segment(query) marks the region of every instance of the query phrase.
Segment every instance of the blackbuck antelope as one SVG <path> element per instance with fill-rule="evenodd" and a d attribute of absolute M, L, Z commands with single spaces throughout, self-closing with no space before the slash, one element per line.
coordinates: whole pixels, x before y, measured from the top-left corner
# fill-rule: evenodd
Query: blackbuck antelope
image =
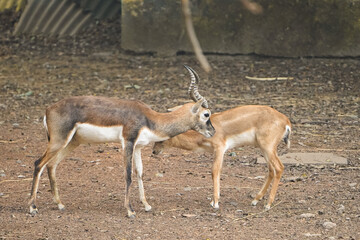
<path fill-rule="evenodd" d="M 59 101 L 46 109 L 46 114 L 44 118 L 44 124 L 46 128 L 49 142 L 46 150 L 42 157 L 35 162 L 35 167 L 30 200 L 30 213 L 34 215 L 38 212 L 35 203 L 40 178 L 43 170 L 47 167 L 51 190 L 55 202 L 60 210 L 65 209 L 60 199 L 55 174 L 57 166 L 64 157 L 82 143 L 96 143 L 121 142 L 124 152 L 125 176 L 126 180 L 125 195 L 125 206 L 129 217 L 134 217 L 135 213 L 130 204 L 129 193 L 132 180 L 132 166 L 134 162 L 139 187 L 140 199 L 148 212 L 152 207 L 146 201 L 142 179 L 143 169 L 141 154 L 141 148 L 151 142 L 163 141 L 191 129 L 200 133 L 205 137 L 214 136 L 215 130 L 209 118 L 211 114 L 206 100 L 198 92 L 196 84 L 195 71 L 185 65 L 191 76 L 191 81 L 189 89 L 190 97 L 195 103 L 187 103 L 170 113 L 158 113 L 140 101 L 123 100 L 112 98 L 90 96 L 72 97 Z"/>
<path fill-rule="evenodd" d="M 213 114 L 210 119 L 216 130 L 215 135 L 211 138 L 206 138 L 194 131 L 189 131 L 162 142 L 155 143 L 153 150 L 153 154 L 158 154 L 165 148 L 174 147 L 192 151 L 205 151 L 215 153 L 215 157 L 212 169 L 212 174 L 214 190 L 213 197 L 211 204 L 214 208 L 219 208 L 220 186 L 220 174 L 222 167 L 224 153 L 229 149 L 240 146 L 246 145 L 250 145 L 259 147 L 268 163 L 269 171 L 267 178 L 261 189 L 252 202 L 252 205 L 256 205 L 266 192 L 271 182 L 273 181 L 269 199 L 265 208 L 269 209 L 274 200 L 280 179 L 283 173 L 284 167 L 277 154 L 277 146 L 283 138 L 289 149 L 290 143 L 291 123 L 286 116 L 272 108 L 265 106 L 250 105 L 237 107 L 223 112 Z M 176 107 L 168 111 L 176 109 Z"/>

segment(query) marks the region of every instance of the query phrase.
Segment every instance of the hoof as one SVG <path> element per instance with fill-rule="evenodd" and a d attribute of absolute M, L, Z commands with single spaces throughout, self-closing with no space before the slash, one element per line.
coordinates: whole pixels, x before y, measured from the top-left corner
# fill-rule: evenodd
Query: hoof
<path fill-rule="evenodd" d="M 38 213 L 38 209 L 34 206 L 35 207 L 31 206 L 30 207 L 30 213 L 33 217 L 34 216 Z"/>
<path fill-rule="evenodd" d="M 134 212 L 128 211 L 128 216 L 127 214 L 128 218 L 133 219 L 136 217 L 136 213 L 133 211 Z"/>
<path fill-rule="evenodd" d="M 145 206 L 145 211 L 148 212 L 152 210 L 152 207 L 150 205 L 146 205 L 148 206 Z"/>
<path fill-rule="evenodd" d="M 256 206 L 258 202 L 258 200 L 253 200 L 251 203 L 252 206 Z"/>
<path fill-rule="evenodd" d="M 264 206 L 266 207 L 264 208 L 266 212 L 267 211 L 270 210 L 271 206 L 271 205 L 268 204 Z"/>
<path fill-rule="evenodd" d="M 211 201 L 210 205 L 215 209 L 219 209 L 219 205 L 217 202 L 215 205 L 214 201 Z"/>
<path fill-rule="evenodd" d="M 58 209 L 61 211 L 65 211 L 65 206 L 62 204 L 58 204 Z"/>

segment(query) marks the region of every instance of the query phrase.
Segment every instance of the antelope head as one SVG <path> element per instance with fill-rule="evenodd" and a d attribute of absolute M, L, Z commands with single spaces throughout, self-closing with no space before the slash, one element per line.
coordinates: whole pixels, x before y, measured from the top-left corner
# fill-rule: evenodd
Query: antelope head
<path fill-rule="evenodd" d="M 202 96 L 200 94 L 198 91 L 198 87 L 197 85 L 199 81 L 199 77 L 198 75 L 193 69 L 186 65 L 183 66 L 188 70 L 189 74 L 190 72 L 191 81 L 188 92 L 189 92 L 190 97 L 195 103 L 191 111 L 195 114 L 192 117 L 194 121 L 195 125 L 192 129 L 200 133 L 206 137 L 211 137 L 215 134 L 215 130 L 210 120 L 211 112 L 209 109 L 208 103 L 206 99 Z"/>

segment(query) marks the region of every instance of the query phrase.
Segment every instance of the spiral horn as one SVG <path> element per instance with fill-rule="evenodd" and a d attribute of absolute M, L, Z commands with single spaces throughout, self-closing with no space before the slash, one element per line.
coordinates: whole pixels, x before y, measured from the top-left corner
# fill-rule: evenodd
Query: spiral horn
<path fill-rule="evenodd" d="M 193 69 L 186 65 L 183 66 L 187 69 L 190 74 L 191 81 L 190 84 L 188 91 L 190 95 L 190 98 L 195 102 L 202 100 L 203 101 L 202 105 L 204 108 L 208 108 L 208 104 L 206 99 L 203 96 L 202 97 L 198 91 L 198 89 L 197 85 L 199 81 L 199 77 L 198 75 Z"/>

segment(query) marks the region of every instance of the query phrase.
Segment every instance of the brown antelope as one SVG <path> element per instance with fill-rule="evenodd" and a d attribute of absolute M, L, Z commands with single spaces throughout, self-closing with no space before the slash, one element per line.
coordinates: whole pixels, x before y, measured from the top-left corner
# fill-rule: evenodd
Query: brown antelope
<path fill-rule="evenodd" d="M 198 92 L 195 80 L 194 70 L 185 65 L 191 76 L 191 81 L 189 89 L 191 99 L 196 103 L 187 103 L 170 113 L 158 113 L 140 101 L 120 100 L 121 99 L 90 96 L 72 97 L 59 101 L 46 109 L 46 114 L 44 118 L 44 124 L 46 128 L 49 142 L 46 150 L 42 157 L 35 162 L 35 167 L 30 200 L 30 214 L 35 215 L 38 211 L 35 204 L 40 177 L 45 167 L 47 167 L 51 190 L 55 202 L 60 210 L 64 210 L 64 206 L 60 200 L 55 175 L 57 165 L 68 153 L 83 143 L 95 143 L 120 142 L 124 151 L 125 175 L 126 182 L 125 193 L 125 206 L 129 217 L 134 217 L 135 213 L 130 204 L 129 193 L 132 180 L 132 164 L 134 160 L 139 188 L 140 199 L 144 205 L 146 211 L 151 210 L 151 206 L 146 201 L 142 179 L 143 169 L 141 157 L 141 148 L 151 142 L 163 141 L 191 129 L 199 132 L 205 137 L 214 136 L 215 130 L 209 118 L 211 114 L 206 100 Z"/>
<path fill-rule="evenodd" d="M 223 162 L 223 156 L 226 150 L 243 145 L 250 145 L 259 147 L 268 163 L 269 171 L 267 178 L 261 189 L 252 202 L 252 205 L 256 205 L 266 192 L 271 182 L 273 181 L 269 199 L 265 209 L 269 209 L 274 200 L 280 179 L 283 173 L 284 167 L 277 154 L 277 146 L 283 138 L 289 149 L 290 143 L 291 123 L 286 116 L 272 108 L 266 106 L 250 105 L 237 107 L 223 112 L 213 114 L 210 119 L 216 131 L 215 135 L 211 138 L 205 138 L 196 132 L 191 130 L 165 141 L 155 143 L 153 150 L 153 154 L 158 154 L 165 148 L 174 147 L 192 151 L 205 151 L 215 153 L 215 157 L 212 169 L 212 174 L 214 190 L 213 197 L 211 204 L 215 209 L 219 208 L 220 186 L 220 174 Z M 176 109 L 176 107 L 168 111 Z"/>

